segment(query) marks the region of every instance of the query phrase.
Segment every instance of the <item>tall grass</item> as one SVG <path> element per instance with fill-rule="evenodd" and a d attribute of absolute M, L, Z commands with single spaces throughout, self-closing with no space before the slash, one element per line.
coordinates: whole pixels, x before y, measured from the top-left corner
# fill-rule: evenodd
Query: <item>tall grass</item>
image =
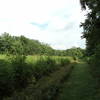
<path fill-rule="evenodd" d="M 4 55 L 4 57 L 2 54 L 0 61 L 0 99 L 2 100 L 2 97 L 6 96 L 10 96 L 14 91 L 21 91 L 23 87 L 24 88 L 27 87 L 32 81 L 36 82 L 40 79 L 45 76 L 47 76 L 51 73 L 56 71 L 54 70 L 58 70 L 61 67 L 69 64 L 70 63 L 70 59 L 63 57 L 65 58 L 61 57 L 56 57 L 40 56 L 29 56 L 27 57 L 18 55 L 16 56 L 11 56 L 7 58 L 8 57 Z M 8 62 L 7 60 L 8 58 Z"/>

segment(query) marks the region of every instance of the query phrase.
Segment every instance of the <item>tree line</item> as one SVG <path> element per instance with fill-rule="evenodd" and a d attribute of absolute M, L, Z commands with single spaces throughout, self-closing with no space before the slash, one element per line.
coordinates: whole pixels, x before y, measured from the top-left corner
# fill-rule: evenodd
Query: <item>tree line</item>
<path fill-rule="evenodd" d="M 41 43 L 37 40 L 35 40 L 29 39 L 24 36 L 18 36 L 20 37 L 16 36 L 12 36 L 8 33 L 5 32 L 5 33 L 0 36 L 0 53 L 3 54 L 7 53 L 10 54 L 19 54 L 28 55 L 41 54 L 39 55 L 46 54 L 44 55 L 48 54 L 52 55 L 53 50 L 49 45 Z"/>
<path fill-rule="evenodd" d="M 25 37 L 26 36 L 12 36 L 8 33 L 4 32 L 6 33 L 3 33 L 0 37 L 0 54 L 10 54 L 17 55 L 15 54 L 24 55 L 43 55 L 58 56 L 70 56 L 83 57 L 83 56 L 85 52 L 85 50 L 83 49 L 74 47 L 70 49 L 64 50 L 56 50 L 51 47 L 47 44 L 42 43 L 37 40 L 30 39 Z"/>

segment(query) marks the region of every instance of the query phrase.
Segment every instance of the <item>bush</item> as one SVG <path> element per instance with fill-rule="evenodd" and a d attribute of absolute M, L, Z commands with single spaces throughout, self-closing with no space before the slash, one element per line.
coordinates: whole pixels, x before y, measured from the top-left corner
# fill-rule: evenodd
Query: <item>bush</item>
<path fill-rule="evenodd" d="M 17 92 L 21 91 L 20 92 L 30 84 L 35 85 L 36 83 L 37 82 L 38 84 L 39 79 L 44 78 L 42 77 L 46 78 L 43 76 L 48 76 L 53 72 L 62 66 L 68 65 L 70 62 L 70 60 L 66 58 L 59 58 L 53 57 L 55 58 L 51 57 L 39 57 L 39 58 L 36 62 L 32 63 L 26 63 L 26 56 L 21 55 L 17 55 L 15 56 L 10 56 L 10 60 L 9 58 L 8 61 L 0 60 L 0 100 L 2 100 L 3 97 L 12 95 L 12 93 L 16 91 Z M 56 91 L 51 89 L 50 91 L 52 90 L 53 92 L 51 93 L 56 93 L 54 92 Z M 35 81 L 35 84 L 34 83 Z"/>
<path fill-rule="evenodd" d="M 5 60 L 0 60 L 0 100 L 2 100 L 3 95 L 4 96 L 8 96 L 12 93 L 14 89 L 13 87 L 13 83 L 12 70 L 10 65 L 9 67 L 9 63 L 4 61 Z"/>
<path fill-rule="evenodd" d="M 61 58 L 60 61 L 61 66 L 64 66 L 69 64 L 70 62 L 70 60 L 66 58 Z"/>
<path fill-rule="evenodd" d="M 21 56 L 17 55 L 18 56 L 12 56 L 14 57 L 10 58 L 9 62 L 11 63 L 9 63 L 3 60 L 0 60 L 0 100 L 3 100 L 1 99 L 5 96 L 9 96 L 16 90 L 20 90 L 28 85 L 32 77 L 32 66 L 31 66 L 26 63 L 25 62 L 25 58 L 26 60 L 25 56 Z"/>
<path fill-rule="evenodd" d="M 95 54 L 91 56 L 89 62 L 92 69 L 92 71 L 93 75 L 99 78 L 100 76 L 100 46 L 99 44 L 95 50 Z"/>
<path fill-rule="evenodd" d="M 35 77 L 37 80 L 43 77 L 44 76 L 48 75 L 50 73 L 55 70 L 57 65 L 56 64 L 55 60 L 53 60 L 53 59 L 49 57 L 45 58 L 41 57 L 34 65 L 34 72 L 33 73 Z"/>
<path fill-rule="evenodd" d="M 19 56 L 19 55 L 15 57 L 12 61 L 13 75 L 14 85 L 15 89 L 20 89 L 26 87 L 28 84 L 29 79 L 33 78 L 32 77 L 32 67 L 28 65 L 25 61 L 26 57 L 24 56 Z"/>

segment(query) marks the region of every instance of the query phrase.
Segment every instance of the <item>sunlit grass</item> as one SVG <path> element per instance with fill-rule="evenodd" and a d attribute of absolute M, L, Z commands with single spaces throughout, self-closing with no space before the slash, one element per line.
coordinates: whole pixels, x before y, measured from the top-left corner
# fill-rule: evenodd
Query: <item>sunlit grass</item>
<path fill-rule="evenodd" d="M 0 55 L 0 59 L 6 59 L 7 56 L 2 54 Z"/>

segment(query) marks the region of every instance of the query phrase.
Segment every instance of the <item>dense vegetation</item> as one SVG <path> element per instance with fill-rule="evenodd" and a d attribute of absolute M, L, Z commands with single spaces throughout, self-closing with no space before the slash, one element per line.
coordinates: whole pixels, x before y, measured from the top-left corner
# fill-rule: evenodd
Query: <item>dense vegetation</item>
<path fill-rule="evenodd" d="M 49 46 L 46 44 L 40 43 L 39 41 L 35 40 L 29 39 L 23 36 L 18 37 L 16 36 L 12 36 L 5 32 L 5 33 L 0 36 L 0 53 L 5 54 L 5 53 L 8 54 L 20 54 L 27 55 L 31 55 L 35 54 L 35 55 L 37 54 L 44 55 L 44 54 L 47 55 L 45 54 L 52 55 L 53 49 Z"/>
<path fill-rule="evenodd" d="M 12 54 L 16 55 L 14 54 L 25 55 L 48 55 L 53 56 L 51 55 L 55 56 L 53 55 L 58 56 L 71 56 L 81 58 L 84 56 L 85 50 L 83 49 L 74 47 L 70 49 L 64 50 L 55 50 L 48 45 L 40 42 L 36 40 L 29 39 L 24 36 L 18 36 L 20 37 L 14 36 L 9 35 L 11 34 L 5 33 L 1 35 L 0 38 L 0 53 L 3 54 Z"/>
<path fill-rule="evenodd" d="M 48 45 L 43 43 L 40 43 L 39 41 L 27 38 L 24 36 L 12 36 L 8 33 L 5 32 L 5 33 L 0 36 L 0 80 L 0 100 L 8 96 L 10 96 L 12 97 L 8 99 L 15 100 L 24 100 L 24 98 L 28 98 L 25 100 L 30 100 L 30 98 L 35 98 L 35 100 L 40 100 L 45 99 L 47 100 L 52 99 L 52 98 L 56 93 L 58 91 L 62 81 L 63 81 L 64 77 L 68 75 L 70 72 L 72 68 L 71 61 L 76 60 L 83 57 L 86 51 L 80 48 L 74 48 L 76 47 L 66 50 L 55 50 Z M 17 95 L 21 99 L 16 98 Z M 30 94 L 29 95 L 26 93 L 30 92 Z M 42 91 L 41 92 L 41 93 L 38 92 Z"/>
<path fill-rule="evenodd" d="M 86 38 L 86 44 L 87 48 L 86 50 L 86 54 L 89 58 L 89 62 L 91 67 L 92 70 L 93 68 L 93 72 L 97 77 L 100 76 L 100 0 L 80 0 L 81 2 L 82 8 L 85 10 L 89 9 L 87 16 L 87 17 L 84 23 L 81 24 L 81 25 L 83 28 L 84 29 L 83 34 L 83 38 Z"/>
<path fill-rule="evenodd" d="M 74 84 L 67 83 L 72 87 L 72 85 L 77 85 L 77 87 L 73 86 L 73 89 L 75 89 L 75 93 L 77 89 L 82 89 L 84 93 L 82 93 L 85 98 L 86 98 L 85 91 L 88 91 L 88 87 L 86 90 L 85 86 L 89 87 L 89 90 L 90 91 L 91 91 L 91 87 L 88 85 L 92 86 L 91 81 L 94 81 L 89 72 L 88 65 L 84 63 L 83 65 L 78 62 L 79 60 L 84 58 L 85 57 L 86 57 L 88 62 L 90 65 L 90 69 L 92 69 L 92 74 L 99 78 L 100 74 L 100 33 L 99 35 L 100 29 L 100 1 L 98 0 L 80 0 L 82 8 L 86 10 L 87 9 L 89 9 L 87 16 L 87 17 L 84 23 L 80 23 L 84 30 L 82 38 L 86 38 L 86 51 L 83 49 L 74 47 L 70 49 L 64 50 L 56 50 L 51 47 L 47 44 L 42 43 L 36 40 L 31 39 L 27 38 L 24 36 L 12 36 L 8 33 L 5 33 L 0 36 L 0 100 L 49 100 L 53 100 L 53 97 L 56 96 L 57 92 L 59 92 L 59 88 L 60 88 L 65 78 L 68 77 L 72 70 L 73 66 L 77 61 L 78 67 L 75 68 L 78 70 L 74 70 L 74 73 L 75 77 L 72 77 L 70 82 L 74 83 L 77 79 L 78 81 Z M 96 89 L 93 89 L 96 87 L 92 87 L 92 92 L 94 93 Z M 96 86 L 96 82 L 92 85 Z M 89 82 L 90 83 L 88 84 L 85 82 Z M 86 67 L 81 67 L 84 65 Z M 88 95 L 92 98 L 90 93 L 90 95 Z M 78 93 L 77 98 L 79 97 Z M 88 77 L 86 76 L 84 75 L 88 75 Z M 71 92 L 73 93 L 72 89 Z M 79 90 L 77 93 L 80 92 Z M 84 73 L 87 72 L 87 74 Z"/>
<path fill-rule="evenodd" d="M 48 88 L 46 91 L 52 93 L 52 91 L 56 91 L 57 88 L 59 88 L 59 83 L 69 72 L 72 67 L 72 66 L 69 67 L 69 65 L 71 61 L 72 58 L 64 57 L 55 57 L 41 56 L 35 56 L 29 57 L 31 56 L 26 57 L 22 55 L 21 57 L 20 55 L 14 56 L 6 56 L 2 55 L 0 59 L 0 100 L 7 96 L 11 96 L 13 92 L 18 94 L 13 94 L 15 95 L 19 95 L 20 92 L 24 93 L 23 89 L 26 88 L 26 93 L 31 91 L 32 90 L 28 89 L 29 87 L 33 90 L 35 90 L 32 93 L 32 98 L 38 97 L 39 95 L 39 93 L 38 92 L 40 91 L 42 92 L 46 87 L 42 90 L 40 89 L 39 88 L 44 85 L 49 84 L 47 87 Z M 30 100 L 30 96 L 28 95 L 20 94 L 19 98 L 23 98 L 23 99 L 15 99 L 18 100 L 24 100 L 24 99 L 24 97 L 29 99 L 26 100 Z M 52 97 L 56 92 L 53 94 L 48 94 L 48 95 L 43 92 L 44 96 L 46 95 L 46 98 L 49 98 L 50 95 Z M 55 89 L 51 91 L 52 84 L 53 86 L 55 81 L 56 81 L 58 80 L 57 84 L 55 84 L 55 88 L 52 89 Z M 55 74 L 53 73 L 57 73 L 55 75 L 51 77 L 50 75 Z M 44 98 L 41 94 L 39 98 Z M 47 81 L 46 80 L 53 80 L 51 82 Z M 43 82 L 42 84 L 41 81 L 42 80 L 44 80 Z M 34 99 L 37 100 L 42 100 L 40 99 Z M 44 81 L 45 77 L 47 79 L 45 80 Z M 36 92 L 38 88 L 39 90 Z M 39 85 L 39 86 L 36 85 L 40 84 Z M 37 94 L 33 94 L 36 93 L 38 93 Z M 16 98 L 16 96 L 13 97 Z M 58 76 L 60 77 L 55 77 Z M 69 68 L 69 70 L 67 69 Z M 37 60 L 34 60 L 35 59 Z M 25 97 L 26 96 L 28 97 Z"/>
<path fill-rule="evenodd" d="M 18 100 L 24 100 L 25 97 L 27 100 L 31 100 L 28 98 L 39 98 L 34 100 L 40 100 L 44 99 L 49 100 L 49 98 L 51 99 L 56 93 L 58 91 L 62 81 L 66 75 L 67 76 L 69 74 L 72 68 L 70 61 L 76 60 L 83 57 L 86 51 L 80 48 L 74 48 L 76 47 L 66 50 L 55 50 L 48 45 L 40 42 L 36 40 L 29 39 L 24 36 L 18 36 L 20 37 L 14 36 L 9 35 L 11 34 L 5 33 L 0 36 L 0 74 L 0 99 L 2 100 L 4 97 L 11 96 L 11 100 L 14 98 L 15 99 L 18 94 L 18 98 L 19 97 L 24 99 L 17 99 Z M 44 92 L 41 94 L 39 94 L 39 91 Z M 30 91 L 32 92 L 28 95 L 27 92 L 31 92 Z M 24 96 L 23 92 L 24 93 L 26 94 Z M 31 96 L 29 95 L 34 94 Z M 56 84 L 53 83 L 57 82 L 56 83 Z M 42 83 L 40 82 L 43 81 Z M 28 88 L 30 87 L 31 89 Z"/>

